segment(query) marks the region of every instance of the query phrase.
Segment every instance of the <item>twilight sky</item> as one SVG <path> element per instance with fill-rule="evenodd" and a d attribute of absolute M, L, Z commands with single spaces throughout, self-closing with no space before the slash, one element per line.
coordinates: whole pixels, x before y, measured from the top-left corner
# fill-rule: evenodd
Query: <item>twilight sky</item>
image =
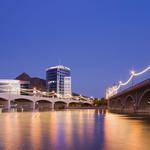
<path fill-rule="evenodd" d="M 23 0 L 1 0 L 0 5 L 0 78 L 13 78 L 22 72 L 26 72 L 33 76 L 38 76 L 45 79 L 45 68 L 49 66 L 57 65 L 61 60 L 61 64 L 71 67 L 72 71 L 73 91 L 91 96 L 103 96 L 106 88 L 119 80 L 125 80 L 128 78 L 130 70 L 134 69 L 139 71 L 146 67 L 150 64 L 150 2 L 145 0 Z"/>

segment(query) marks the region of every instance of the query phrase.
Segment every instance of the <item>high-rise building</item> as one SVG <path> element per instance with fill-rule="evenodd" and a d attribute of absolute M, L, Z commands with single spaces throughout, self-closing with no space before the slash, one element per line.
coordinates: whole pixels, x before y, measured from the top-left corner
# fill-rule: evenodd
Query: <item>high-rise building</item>
<path fill-rule="evenodd" d="M 54 92 L 56 93 L 58 97 L 70 97 L 72 92 L 71 89 L 71 72 L 70 68 L 60 65 L 56 66 L 50 67 L 46 69 L 46 76 L 47 88 L 48 92 Z"/>

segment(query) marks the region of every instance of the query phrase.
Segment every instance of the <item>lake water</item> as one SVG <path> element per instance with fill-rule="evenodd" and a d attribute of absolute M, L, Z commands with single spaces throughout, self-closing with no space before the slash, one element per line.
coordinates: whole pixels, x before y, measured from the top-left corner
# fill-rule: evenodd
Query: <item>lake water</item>
<path fill-rule="evenodd" d="M 150 119 L 145 117 L 133 117 L 125 115 L 121 115 L 109 113 L 105 111 L 91 109 L 93 110 L 66 110 L 62 111 L 40 112 L 6 113 L 0 113 L 0 149 L 13 150 L 150 150 Z"/>

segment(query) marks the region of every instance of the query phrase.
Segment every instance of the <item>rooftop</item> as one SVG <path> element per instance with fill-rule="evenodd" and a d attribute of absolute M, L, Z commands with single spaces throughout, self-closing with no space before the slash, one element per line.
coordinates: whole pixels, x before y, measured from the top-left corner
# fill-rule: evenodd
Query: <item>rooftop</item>
<path fill-rule="evenodd" d="M 47 71 L 51 69 L 62 69 L 71 70 L 71 69 L 62 65 L 57 65 L 59 66 L 52 66 L 47 68 L 46 71 Z"/>
<path fill-rule="evenodd" d="M 0 83 L 11 83 L 9 84 L 14 83 L 20 83 L 20 81 L 19 80 L 7 79 L 0 79 Z"/>

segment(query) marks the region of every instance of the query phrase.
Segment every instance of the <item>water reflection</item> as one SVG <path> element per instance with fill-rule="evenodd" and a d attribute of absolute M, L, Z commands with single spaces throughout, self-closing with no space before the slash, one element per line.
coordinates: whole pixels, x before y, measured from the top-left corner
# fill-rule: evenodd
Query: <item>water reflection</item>
<path fill-rule="evenodd" d="M 38 112 L 34 113 L 33 112 L 31 119 L 31 126 L 30 131 L 31 135 L 30 139 L 31 137 L 30 141 L 31 139 L 31 145 L 32 149 L 33 149 L 37 150 L 42 148 L 41 145 L 42 135 L 41 128 L 41 124 L 40 113 Z M 35 123 L 36 125 L 37 126 L 34 125 Z"/>
<path fill-rule="evenodd" d="M 149 149 L 149 145 L 148 141 L 150 137 L 150 127 L 143 119 L 143 117 L 132 117 L 119 115 L 113 114 L 109 114 L 105 119 L 105 129 L 104 127 L 105 133 L 105 140 L 106 144 L 105 145 L 105 149 L 110 149 L 114 150 L 118 149 L 127 150 L 134 150 L 132 149 L 141 150 L 147 150 Z M 142 130 L 145 128 L 147 128 L 147 130 Z M 112 137 L 113 135 L 113 139 Z"/>
<path fill-rule="evenodd" d="M 13 150 L 27 150 L 48 150 L 46 149 L 55 150 L 84 150 L 82 149 L 91 150 L 114 150 L 119 149 L 124 150 L 134 150 L 132 149 L 141 150 L 149 150 L 150 127 L 150 123 L 149 118 L 141 117 L 129 117 L 129 116 L 113 114 L 109 113 L 105 110 L 100 110 L 72 110 L 60 111 L 42 112 L 30 113 L 32 112 L 24 113 L 4 113 L 0 114 L 1 127 L 0 130 L 0 149 Z"/>

